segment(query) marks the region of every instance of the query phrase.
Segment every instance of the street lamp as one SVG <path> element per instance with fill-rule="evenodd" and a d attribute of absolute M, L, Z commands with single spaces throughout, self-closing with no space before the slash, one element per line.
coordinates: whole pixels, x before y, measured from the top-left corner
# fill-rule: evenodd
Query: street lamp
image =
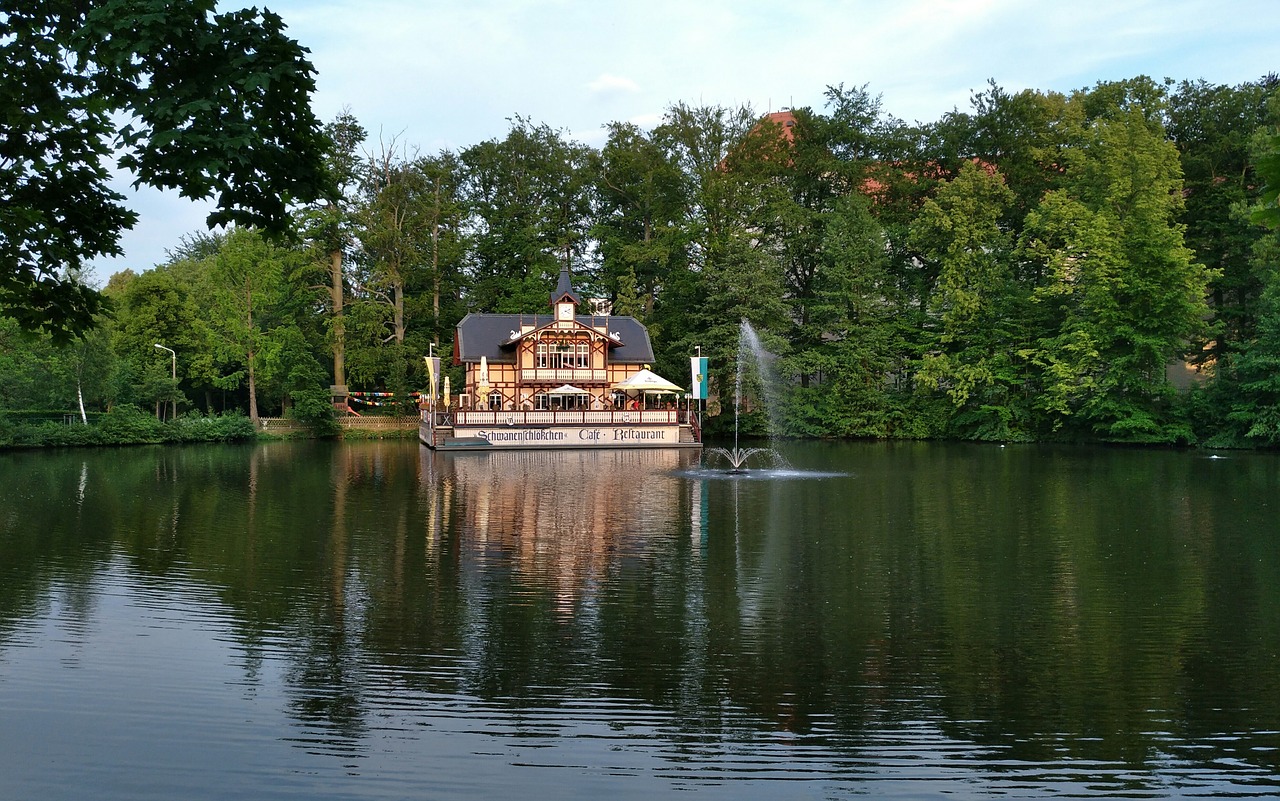
<path fill-rule="evenodd" d="M 170 419 L 176 419 L 176 393 L 177 389 L 176 380 L 176 352 L 172 349 L 155 342 L 154 347 L 171 353 L 171 376 L 173 383 L 173 394 L 171 397 L 171 415 Z"/>

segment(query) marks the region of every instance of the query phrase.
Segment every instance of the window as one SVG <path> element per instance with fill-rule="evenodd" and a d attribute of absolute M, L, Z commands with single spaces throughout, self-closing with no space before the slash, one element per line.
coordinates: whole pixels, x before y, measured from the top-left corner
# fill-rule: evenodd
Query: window
<path fill-rule="evenodd" d="M 502 410 L 503 397 L 500 392 L 495 391 L 490 394 L 488 398 L 488 408 L 491 410 Z"/>
<path fill-rule="evenodd" d="M 535 352 L 535 366 L 540 369 L 580 369 L 590 367 L 591 347 L 588 341 L 574 342 L 538 343 Z"/>
<path fill-rule="evenodd" d="M 547 394 L 542 392 L 534 394 L 534 408 L 537 410 L 545 410 L 549 409 L 549 399 Z"/>

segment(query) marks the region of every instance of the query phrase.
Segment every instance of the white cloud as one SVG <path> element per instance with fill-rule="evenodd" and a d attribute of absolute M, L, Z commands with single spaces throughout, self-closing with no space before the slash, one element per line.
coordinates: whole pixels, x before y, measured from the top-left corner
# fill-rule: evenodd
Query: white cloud
<path fill-rule="evenodd" d="M 640 86 L 632 79 L 608 73 L 604 73 L 586 85 L 591 92 L 598 94 L 634 93 L 640 92 Z"/>

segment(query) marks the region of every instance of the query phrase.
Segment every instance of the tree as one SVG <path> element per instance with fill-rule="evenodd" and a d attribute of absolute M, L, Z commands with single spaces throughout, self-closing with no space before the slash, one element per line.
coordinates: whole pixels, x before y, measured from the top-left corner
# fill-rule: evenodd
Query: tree
<path fill-rule="evenodd" d="M 795 434 L 815 436 L 889 436 L 896 432 L 889 393 L 891 377 L 902 367 L 904 344 L 896 320 L 897 301 L 887 280 L 885 234 L 870 212 L 870 200 L 853 193 L 835 202 L 826 222 L 820 253 L 822 262 L 808 306 L 809 325 L 823 334 L 817 343 L 793 353 L 791 360 L 797 372 L 814 377 L 809 386 L 797 388 L 790 408 L 789 430 Z"/>
<path fill-rule="evenodd" d="M 567 266 L 580 275 L 588 268 L 591 201 L 591 148 L 567 140 L 562 133 L 516 116 L 504 141 L 491 140 L 468 148 L 459 155 L 464 167 L 464 191 L 470 219 L 468 256 L 471 284 L 467 299 L 470 308 L 505 313 L 543 313 L 561 266 Z"/>
<path fill-rule="evenodd" d="M 207 282 L 209 330 L 217 365 L 222 373 L 215 383 L 228 389 L 246 385 L 249 416 L 256 429 L 259 418 L 259 374 L 263 351 L 275 350 L 277 354 L 297 351 L 297 338 L 292 331 L 297 327 L 298 307 L 306 302 L 306 293 L 299 291 L 295 273 L 308 267 L 305 254 L 277 247 L 255 230 L 234 229 L 217 254 L 207 261 L 203 273 Z M 282 367 L 280 380 L 286 391 L 301 386 L 284 375 L 287 371 Z M 275 363 L 283 365 L 288 359 L 278 358 Z"/>
<path fill-rule="evenodd" d="M 915 247 L 928 259 L 939 264 L 939 284 L 931 299 L 931 316 L 937 323 L 935 350 L 925 355 L 918 380 L 927 386 L 944 389 L 957 410 L 967 411 L 959 421 L 971 436 L 1001 439 L 1025 435 L 1014 422 L 1019 413 L 1010 401 L 1019 379 L 1013 354 L 1011 330 L 1018 320 L 1010 263 L 1013 241 L 1000 222 L 1015 198 L 998 172 L 968 161 L 954 180 L 947 183 L 935 198 L 926 202 L 912 230 Z"/>
<path fill-rule="evenodd" d="M 1201 361 L 1218 360 L 1252 337 L 1262 286 L 1251 266 L 1251 250 L 1263 231 L 1237 210 L 1253 202 L 1259 192 L 1250 162 L 1250 143 L 1256 131 L 1268 122 L 1280 122 L 1280 107 L 1269 110 L 1267 99 L 1276 92 L 1262 83 L 1249 83 L 1234 87 L 1212 85 L 1204 81 L 1180 83 L 1170 98 L 1168 131 L 1179 152 L 1184 178 L 1186 204 L 1180 220 L 1186 225 L 1186 244 L 1196 252 L 1197 259 L 1218 273 L 1210 288 L 1216 326 L 1211 346 L 1200 353 Z"/>
<path fill-rule="evenodd" d="M 322 187 L 320 130 L 308 106 L 315 72 L 277 14 L 253 9 L 214 14 L 215 0 L 5 0 L 0 20 L 0 119 L 0 306 L 27 330 L 44 329 L 63 340 L 89 327 L 102 304 L 99 294 L 75 278 L 83 264 L 98 255 L 119 255 L 119 234 L 136 223 L 136 214 L 122 206 L 123 196 L 109 187 L 109 160 L 114 157 L 144 185 L 178 189 L 184 197 L 217 200 L 208 224 L 238 223 L 276 232 L 286 230 L 290 201 L 314 199 Z"/>
<path fill-rule="evenodd" d="M 1254 170 L 1263 183 L 1262 197 L 1251 217 L 1254 222 L 1274 228 L 1280 228 L 1280 134 L 1273 131 L 1269 134 L 1263 134 L 1264 142 L 1254 160 Z M 1271 104 L 1273 116 L 1280 116 L 1280 95 L 1272 95 Z"/>
<path fill-rule="evenodd" d="M 778 155 L 780 146 L 775 138 L 747 136 L 759 119 L 749 107 L 695 107 L 679 104 L 672 106 L 652 136 L 685 177 L 688 188 L 681 226 L 685 251 L 677 258 L 682 270 L 669 273 L 665 303 L 655 311 L 656 327 L 665 340 L 666 352 L 658 357 L 674 366 L 700 343 L 719 371 L 713 373 L 713 383 L 723 389 L 731 382 L 740 322 L 745 318 L 762 330 L 785 318 L 783 278 L 780 264 L 759 248 L 752 212 L 760 206 L 756 167 L 764 153 Z M 776 353 L 784 342 L 776 339 L 765 343 Z"/>
<path fill-rule="evenodd" d="M 427 272 L 430 291 L 430 311 L 428 329 L 431 343 L 440 346 L 442 334 L 448 334 L 461 316 L 459 298 L 462 287 L 462 275 L 464 204 L 461 194 L 462 167 L 456 155 L 443 150 L 439 155 L 418 159 L 414 166 L 426 179 L 423 220 L 429 235 L 424 266 Z"/>
<path fill-rule="evenodd" d="M 358 289 L 365 299 L 385 309 L 387 331 L 381 341 L 403 345 L 406 336 L 405 291 L 413 272 L 420 270 L 428 247 L 429 227 L 426 219 L 429 185 L 426 178 L 392 141 L 366 163 L 361 182 L 362 202 L 358 213 L 361 256 L 361 274 Z"/>
<path fill-rule="evenodd" d="M 1066 178 L 1064 189 L 1049 193 L 1024 230 L 1024 253 L 1039 261 L 1049 279 L 1038 291 L 1039 302 L 1052 305 L 1060 316 L 1045 328 L 1032 359 L 1045 370 L 1046 394 L 1056 415 L 1075 415 L 1098 436 L 1117 441 L 1164 442 L 1190 439 L 1189 431 L 1170 415 L 1171 390 L 1165 367 L 1193 346 L 1209 313 L 1205 292 L 1212 273 L 1196 262 L 1183 241 L 1181 175 L 1176 149 L 1164 136 L 1162 126 L 1142 108 L 1128 107 L 1097 115 L 1089 126 L 1082 161 Z"/>
<path fill-rule="evenodd" d="M 349 110 L 345 108 L 324 130 L 326 144 L 324 162 L 328 190 L 319 202 L 304 210 L 300 215 L 304 233 L 318 252 L 317 257 L 325 266 L 329 313 L 329 334 L 333 363 L 333 382 L 337 385 L 346 385 L 345 346 L 346 257 L 352 245 L 355 208 L 355 190 L 359 180 L 360 166 L 357 149 L 366 137 L 366 132 Z"/>
<path fill-rule="evenodd" d="M 140 377 L 137 394 L 130 395 L 134 388 L 120 387 L 126 393 L 121 398 L 155 406 L 158 418 L 161 402 L 183 400 L 172 380 L 170 355 L 154 347 L 159 342 L 181 354 L 179 379 L 189 376 L 197 354 L 204 350 L 202 313 L 192 295 L 190 285 L 181 279 L 179 272 L 169 266 L 147 271 L 124 282 L 119 295 L 113 295 L 117 308 L 117 318 L 112 331 L 112 346 L 123 363 L 122 381 L 127 384 L 130 376 Z"/>
<path fill-rule="evenodd" d="M 608 126 L 609 138 L 601 154 L 596 190 L 598 199 L 597 221 L 592 234 L 599 240 L 602 260 L 601 285 L 613 300 L 616 314 L 634 315 L 644 320 L 650 315 L 670 271 L 677 268 L 684 251 L 682 222 L 686 190 L 685 178 L 655 141 L 632 123 L 614 123 Z"/>

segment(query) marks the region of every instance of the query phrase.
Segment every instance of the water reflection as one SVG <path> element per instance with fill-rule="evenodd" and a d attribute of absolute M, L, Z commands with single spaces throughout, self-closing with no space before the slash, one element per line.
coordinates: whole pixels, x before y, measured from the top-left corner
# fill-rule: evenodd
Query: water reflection
<path fill-rule="evenodd" d="M 1280 614 L 1280 549 L 1267 499 L 1280 474 L 1272 457 L 1205 460 L 1177 453 L 904 445 L 794 446 L 786 457 L 812 480 L 704 480 L 690 451 L 437 454 L 408 443 L 274 443 L 269 446 L 0 455 L 7 502 L 0 509 L 0 704 L 27 735 L 0 734 L 0 797 L 69 795 L 91 781 L 101 797 L 138 797 L 127 771 L 151 772 L 149 751 L 180 716 L 192 751 L 173 754 L 169 790 L 212 776 L 199 751 L 221 747 L 232 764 L 254 765 L 254 796 L 281 797 L 300 791 L 293 776 L 322 775 L 324 795 L 386 795 L 430 781 L 447 797 L 515 791 L 586 797 L 628 775 L 639 798 L 681 787 L 739 797 L 873 792 L 1033 795 L 1270 795 L 1280 789 Z M 67 757 L 98 768 L 59 780 L 31 768 L 60 736 L 41 719 L 83 728 Z M 85 719 L 80 711 L 107 704 L 119 715 Z M 375 793 L 355 777 L 387 782 Z"/>

